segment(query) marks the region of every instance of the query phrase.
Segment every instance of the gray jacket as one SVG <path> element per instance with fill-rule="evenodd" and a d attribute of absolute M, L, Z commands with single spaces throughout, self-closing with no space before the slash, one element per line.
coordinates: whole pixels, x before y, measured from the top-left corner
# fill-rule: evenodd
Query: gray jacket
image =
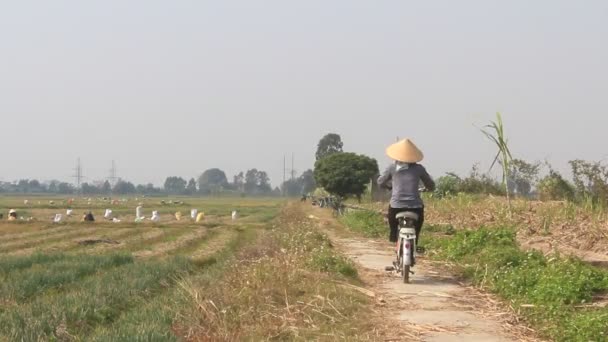
<path fill-rule="evenodd" d="M 433 180 L 422 165 L 418 164 L 408 164 L 401 166 L 392 163 L 378 179 L 378 185 L 385 188 L 392 189 L 390 205 L 393 208 L 422 208 L 424 205 L 419 190 L 420 182 L 424 185 L 428 191 L 434 191 L 435 185 Z"/>

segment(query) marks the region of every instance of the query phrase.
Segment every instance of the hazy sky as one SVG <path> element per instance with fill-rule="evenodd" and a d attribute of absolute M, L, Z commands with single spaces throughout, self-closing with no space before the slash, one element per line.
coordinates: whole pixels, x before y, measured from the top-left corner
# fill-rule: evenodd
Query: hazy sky
<path fill-rule="evenodd" d="M 316 143 L 327 131 L 342 134 L 346 150 L 377 157 L 382 167 L 388 162 L 383 149 L 397 137 L 411 137 L 425 151 L 427 168 L 435 178 L 447 171 L 467 172 L 475 161 L 489 165 L 495 148 L 474 128 L 493 119 L 496 111 L 502 111 L 514 155 L 528 160 L 547 159 L 564 171 L 568 160 L 576 158 L 599 160 L 608 156 L 604 141 L 608 127 L 608 1 L 463 1 L 326 1 L 121 1 L 18 1 L 0 0 L 0 181 L 29 178 L 69 180 L 77 157 L 81 156 L 87 181 L 107 177 L 112 159 L 116 160 L 119 176 L 132 181 L 162 183 L 167 175 L 191 177 L 210 167 L 221 167 L 229 175 L 254 167 L 267 170 L 276 186 L 282 178 L 283 155 L 295 153 L 298 172 L 313 166 Z"/>

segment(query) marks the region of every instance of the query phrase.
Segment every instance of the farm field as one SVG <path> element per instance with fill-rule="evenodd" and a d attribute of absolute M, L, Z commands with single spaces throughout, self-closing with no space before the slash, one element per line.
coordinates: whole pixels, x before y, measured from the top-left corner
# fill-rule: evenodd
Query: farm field
<path fill-rule="evenodd" d="M 603 212 L 568 204 L 514 201 L 512 217 L 507 216 L 502 199 L 461 196 L 443 199 L 427 199 L 428 216 L 422 243 L 428 248 L 410 285 L 400 283 L 396 275 L 383 271 L 393 257 L 385 240 L 386 228 L 379 213 L 385 204 L 358 204 L 371 210 L 349 210 L 344 217 L 336 217 L 330 210 L 278 199 L 129 198 L 113 203 L 108 199 L 77 199 L 69 205 L 67 199 L 27 197 L 0 197 L 0 210 L 16 209 L 22 219 L 0 222 L 0 341 L 203 341 L 282 340 L 425 341 L 433 336 L 451 341 L 466 338 L 484 338 L 488 332 L 509 341 L 541 341 L 543 337 L 558 341 L 584 341 L 604 336 L 607 274 L 569 259 L 525 252 L 521 241 L 566 241 L 566 227 L 559 223 L 574 214 L 582 217 L 578 229 L 581 236 L 603 233 Z M 142 204 L 146 217 L 154 210 L 160 212 L 161 222 L 135 222 L 135 207 Z M 57 224 L 51 221 L 56 213 L 65 213 L 68 204 L 76 214 Z M 201 223 L 190 219 L 191 208 L 206 213 Z M 121 222 L 116 223 L 102 218 L 108 207 Z M 81 215 L 91 210 L 97 222 L 81 222 Z M 598 241 L 586 248 L 601 254 L 604 242 Z M 439 295 L 442 301 L 426 298 L 430 292 Z M 508 260 L 532 260 L 509 266 Z M 536 281 L 529 276 L 530 270 L 540 275 Z M 457 280 L 474 285 L 474 289 L 458 284 Z M 428 315 L 444 320 L 425 322 Z M 176 211 L 185 214 L 180 221 L 175 218 Z M 481 332 L 474 327 L 482 325 L 487 328 Z M 239 214 L 235 221 L 231 215 L 234 210 Z M 464 329 L 460 319 L 471 325 Z M 500 319 L 487 317 L 488 311 Z"/>
<path fill-rule="evenodd" d="M 305 223 L 306 218 L 302 212 L 277 199 L 215 199 L 181 198 L 161 203 L 159 199 L 131 199 L 114 205 L 104 199 L 77 199 L 69 206 L 78 214 L 58 224 L 50 223 L 54 214 L 65 212 L 68 200 L 60 198 L 29 198 L 27 205 L 22 197 L 0 197 L 0 210 L 5 213 L 13 207 L 24 220 L 8 222 L 5 216 L 0 225 L 0 341 L 58 340 L 63 341 L 123 341 L 220 340 L 264 339 L 275 337 L 308 339 L 312 336 L 353 336 L 370 325 L 357 323 L 356 313 L 366 310 L 365 296 L 339 287 L 333 282 L 356 283 L 356 271 L 350 262 L 333 251 L 327 238 Z M 142 203 L 147 216 L 154 209 L 161 213 L 161 222 L 134 223 L 135 207 Z M 188 217 L 193 207 L 206 214 L 203 222 L 195 222 Z M 105 208 L 111 208 L 120 223 L 103 220 Z M 82 212 L 93 211 L 97 222 L 81 222 Z M 182 211 L 185 218 L 178 222 L 172 214 Z M 238 211 L 238 220 L 232 220 L 231 211 Z M 339 310 L 343 318 L 335 319 L 335 310 Z M 370 340 L 363 333 L 355 339 Z"/>

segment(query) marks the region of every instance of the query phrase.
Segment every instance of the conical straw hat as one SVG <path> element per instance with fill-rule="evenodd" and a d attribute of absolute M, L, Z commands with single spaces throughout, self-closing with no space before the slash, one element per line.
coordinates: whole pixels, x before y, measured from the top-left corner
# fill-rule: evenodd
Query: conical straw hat
<path fill-rule="evenodd" d="M 416 163 L 422 161 L 424 157 L 423 153 L 420 150 L 410 139 L 405 139 L 391 145 L 386 149 L 386 153 L 390 158 L 400 162 L 411 163 Z"/>

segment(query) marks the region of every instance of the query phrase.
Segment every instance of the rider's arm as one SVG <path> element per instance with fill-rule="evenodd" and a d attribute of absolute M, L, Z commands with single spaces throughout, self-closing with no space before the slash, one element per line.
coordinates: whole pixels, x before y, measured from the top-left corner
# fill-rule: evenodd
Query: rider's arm
<path fill-rule="evenodd" d="M 388 189 L 391 189 L 392 185 L 392 168 L 393 167 L 389 166 L 382 175 L 378 178 L 377 183 L 380 187 Z"/>
<path fill-rule="evenodd" d="M 424 167 L 422 167 L 422 171 L 420 175 L 420 178 L 427 191 L 431 191 L 431 192 L 435 190 L 435 183 Z"/>

